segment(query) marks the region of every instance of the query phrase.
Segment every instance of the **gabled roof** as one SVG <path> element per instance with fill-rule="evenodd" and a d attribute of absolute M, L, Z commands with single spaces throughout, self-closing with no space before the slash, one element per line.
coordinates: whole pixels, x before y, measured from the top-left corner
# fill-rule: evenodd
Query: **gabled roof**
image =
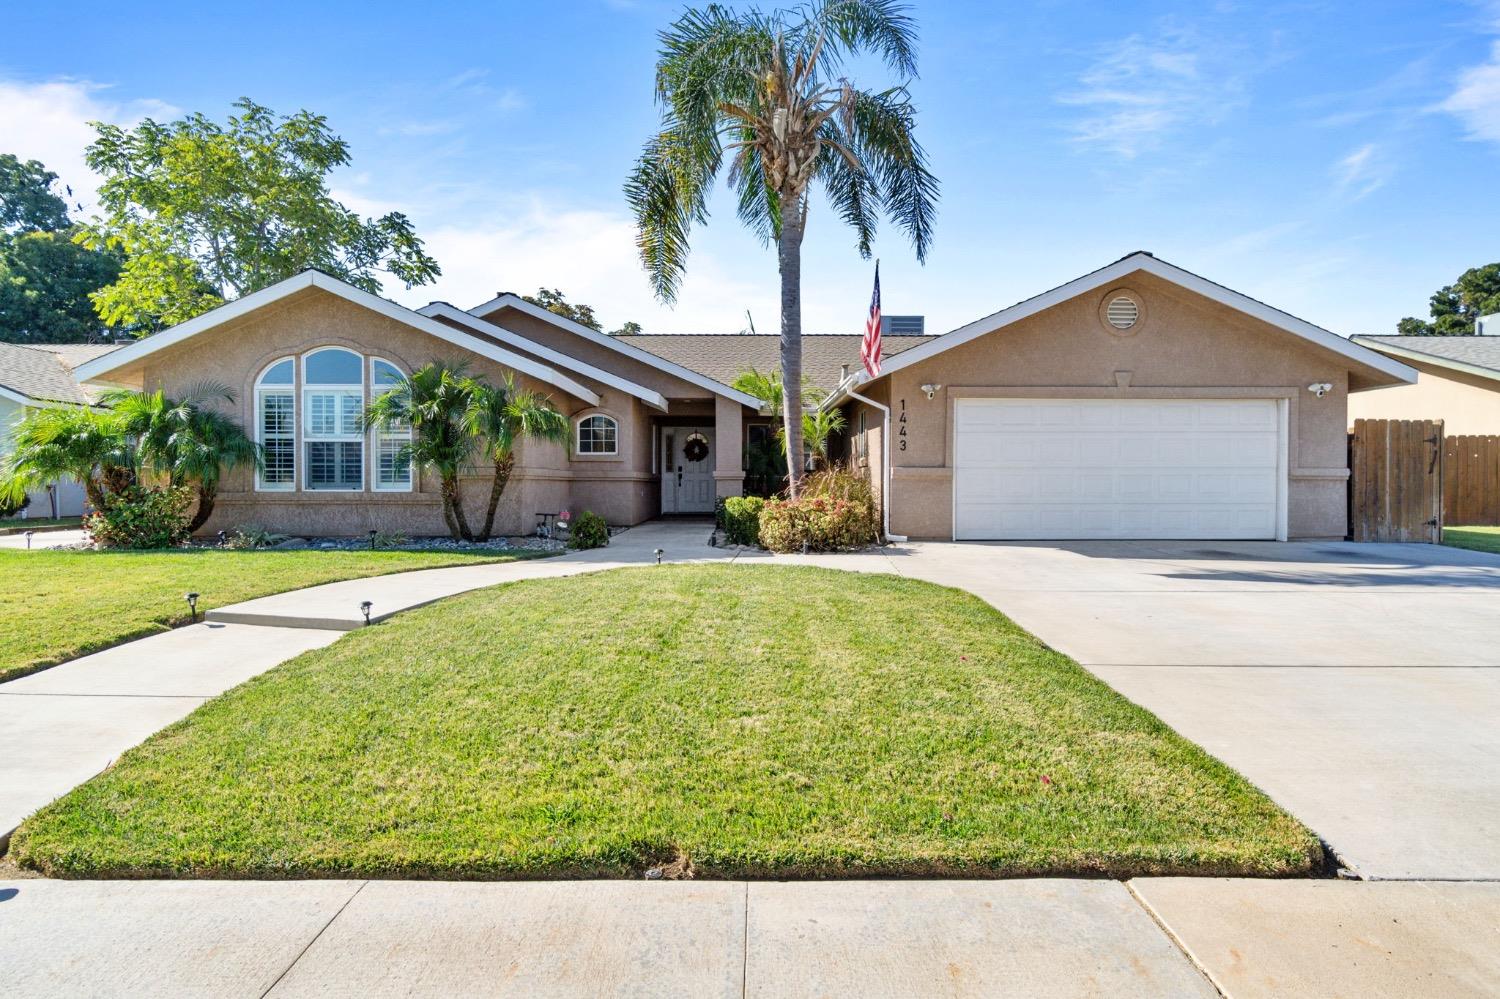
<path fill-rule="evenodd" d="M 503 327 L 458 309 L 446 302 L 434 302 L 416 311 L 426 316 L 447 318 L 466 325 L 471 329 L 517 349 L 522 350 L 598 382 L 623 391 L 664 412 L 668 409 L 667 400 L 658 392 L 528 339 Z"/>
<path fill-rule="evenodd" d="M 882 367 L 881 377 L 1001 329 L 1082 294 L 1116 283 L 1134 272 L 1143 271 L 1285 331 L 1389 377 L 1394 382 L 1414 383 L 1418 374 L 1408 366 L 1350 340 L 1162 260 L 1145 251 L 1136 251 L 1106 266 L 903 352 Z M 851 388 L 870 380 L 862 370 L 850 382 Z"/>
<path fill-rule="evenodd" d="M 470 314 L 481 318 L 499 309 L 509 307 L 556 326 L 689 383 L 758 410 L 763 401 L 723 382 L 630 344 L 630 337 L 614 337 L 558 315 L 527 301 L 513 293 L 505 292 L 487 302 L 468 310 Z"/>
<path fill-rule="evenodd" d="M 1430 364 L 1500 381 L 1500 336 L 1399 336 L 1395 335 L 1383 336 L 1360 335 L 1352 338 L 1355 342 L 1392 356 Z"/>
<path fill-rule="evenodd" d="M 591 405 L 598 405 L 601 400 L 593 391 L 550 367 L 502 348 L 490 341 L 458 329 L 353 286 L 320 271 L 308 270 L 156 334 L 142 339 L 80 365 L 75 373 L 80 381 L 94 380 L 192 337 L 259 310 L 306 289 L 317 288 L 561 389 Z"/>
<path fill-rule="evenodd" d="M 116 345 L 48 344 L 20 344 L 0 343 L 0 395 L 24 405 L 44 405 L 56 403 L 90 406 L 94 401 L 94 393 L 79 383 L 72 369 L 81 362 L 98 357 L 117 349 Z"/>
<path fill-rule="evenodd" d="M 749 368 L 769 372 L 780 368 L 779 336 L 774 334 L 634 334 L 627 337 L 629 342 L 665 359 L 700 372 L 719 381 L 729 382 Z M 840 366 L 846 364 L 852 369 L 858 366 L 862 334 L 806 334 L 802 339 L 803 371 L 812 382 L 825 392 L 834 390 L 840 378 Z M 889 358 L 935 338 L 930 336 L 885 334 L 881 340 L 883 357 Z"/>

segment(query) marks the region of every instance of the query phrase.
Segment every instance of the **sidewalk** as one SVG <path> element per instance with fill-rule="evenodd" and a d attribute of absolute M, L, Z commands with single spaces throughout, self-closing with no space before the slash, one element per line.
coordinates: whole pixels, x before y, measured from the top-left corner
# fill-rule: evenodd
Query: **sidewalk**
<path fill-rule="evenodd" d="M 368 881 L 252 882 L 0 882 L 0 940 L 4 940 L 3 996 L 638 996 L 731 997 L 860 996 L 1195 997 L 1492 995 L 1500 976 L 1500 885 L 1150 879 L 1130 881 L 1039 879 L 1004 881 L 455 883 Z"/>

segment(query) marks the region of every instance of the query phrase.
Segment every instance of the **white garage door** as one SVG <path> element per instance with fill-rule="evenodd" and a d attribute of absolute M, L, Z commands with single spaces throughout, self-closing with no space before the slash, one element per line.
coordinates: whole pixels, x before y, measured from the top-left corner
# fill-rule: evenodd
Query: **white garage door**
<path fill-rule="evenodd" d="M 955 402 L 955 537 L 960 540 L 1003 539 L 1274 539 L 1278 534 L 1281 468 L 1280 418 L 1276 400 L 1144 400 L 965 399 Z"/>

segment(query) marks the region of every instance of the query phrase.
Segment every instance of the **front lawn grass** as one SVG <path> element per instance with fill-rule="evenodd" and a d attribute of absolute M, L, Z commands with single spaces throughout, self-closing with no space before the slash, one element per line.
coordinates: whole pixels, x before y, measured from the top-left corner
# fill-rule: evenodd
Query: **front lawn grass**
<path fill-rule="evenodd" d="M 108 552 L 0 549 L 0 682 L 125 641 L 166 630 L 189 620 L 185 592 L 200 592 L 198 612 L 257 597 L 328 582 L 409 570 L 517 558 L 517 553 L 408 552 L 400 551 L 240 551 L 193 549 L 140 552 Z"/>
<path fill-rule="evenodd" d="M 59 877 L 325 877 L 540 878 L 637 877 L 656 864 L 706 877 L 1011 876 L 1061 873 L 1305 875 L 1322 860 L 1316 837 L 1235 773 L 971 595 L 917 581 L 800 567 L 706 565 L 637 568 L 489 588 L 404 614 L 286 663 L 220 697 L 124 756 L 114 768 L 40 811 L 17 832 L 12 848 L 21 864 Z"/>
<path fill-rule="evenodd" d="M 1442 541 L 1444 545 L 1484 552 L 1500 554 L 1500 527 L 1487 526 L 1476 526 L 1472 527 L 1463 527 L 1443 528 Z"/>

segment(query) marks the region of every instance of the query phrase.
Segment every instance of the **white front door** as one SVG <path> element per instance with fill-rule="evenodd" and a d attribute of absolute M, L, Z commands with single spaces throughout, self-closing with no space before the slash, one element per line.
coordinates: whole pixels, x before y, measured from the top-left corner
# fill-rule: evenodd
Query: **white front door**
<path fill-rule="evenodd" d="M 662 513 L 713 513 L 715 500 L 714 459 L 714 428 L 684 427 L 662 427 L 661 431 L 662 477 Z"/>
<path fill-rule="evenodd" d="M 1267 399 L 1134 400 L 985 398 L 956 400 L 954 414 L 954 535 L 956 540 L 1137 538 L 1152 539 L 1277 539 L 1285 477 L 1278 402 Z"/>

